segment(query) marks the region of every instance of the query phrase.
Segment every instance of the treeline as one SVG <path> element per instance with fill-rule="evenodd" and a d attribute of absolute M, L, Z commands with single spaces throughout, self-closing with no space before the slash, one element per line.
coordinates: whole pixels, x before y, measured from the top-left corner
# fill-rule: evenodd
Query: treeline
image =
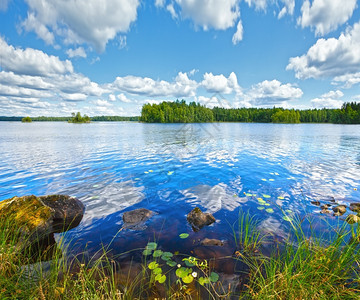
<path fill-rule="evenodd" d="M 125 117 L 119 116 L 95 116 L 90 118 L 91 121 L 139 121 L 140 117 L 138 116 Z M 32 122 L 67 122 L 73 118 L 71 116 L 67 117 L 49 117 L 42 116 L 38 117 L 31 117 Z M 25 117 L 12 117 L 0 116 L 0 121 L 23 121 L 21 120 Z"/>
<path fill-rule="evenodd" d="M 163 102 L 159 104 L 145 104 L 142 108 L 140 120 L 144 122 L 153 123 L 188 123 L 211 122 L 235 122 L 286 123 L 324 123 L 347 124 L 360 124 L 360 103 L 353 102 L 349 103 L 344 103 L 341 109 L 313 109 L 301 110 L 277 108 L 225 108 L 215 107 L 211 109 L 194 102 L 188 104 L 183 100 L 172 102 Z"/>

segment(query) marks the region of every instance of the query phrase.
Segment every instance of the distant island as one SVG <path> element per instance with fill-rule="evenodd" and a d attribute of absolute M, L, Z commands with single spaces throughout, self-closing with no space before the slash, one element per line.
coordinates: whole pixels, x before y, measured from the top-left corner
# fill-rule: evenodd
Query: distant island
<path fill-rule="evenodd" d="M 69 121 L 68 119 L 68 123 L 90 123 L 91 121 L 90 117 L 86 115 L 82 116 L 81 116 L 80 112 L 75 113 L 77 114 L 73 113 L 72 112 L 72 117 Z"/>
<path fill-rule="evenodd" d="M 21 122 L 26 123 L 31 123 L 32 121 L 32 119 L 28 116 L 23 118 L 22 118 Z"/>
<path fill-rule="evenodd" d="M 277 108 L 227 108 L 215 107 L 211 109 L 205 106 L 195 102 L 186 103 L 185 100 L 178 101 L 173 102 L 165 101 L 159 104 L 147 104 L 143 105 L 141 113 L 140 121 L 147 123 L 191 123 L 214 122 L 248 122 L 271 123 L 323 123 L 346 124 L 360 124 L 360 103 L 352 102 L 344 103 L 341 109 L 308 109 L 304 110 Z"/>
<path fill-rule="evenodd" d="M 4 116 L 0 116 L 0 121 L 22 121 L 26 118 L 30 118 L 32 122 L 68 122 L 73 118 L 72 116 L 64 117 L 47 117 L 43 116 L 35 117 L 20 117 L 10 116 L 12 117 Z M 106 122 L 130 121 L 139 121 L 140 117 L 138 116 L 122 117 L 124 116 L 93 116 L 95 117 L 90 117 L 90 121 L 93 122 L 101 121 Z"/>

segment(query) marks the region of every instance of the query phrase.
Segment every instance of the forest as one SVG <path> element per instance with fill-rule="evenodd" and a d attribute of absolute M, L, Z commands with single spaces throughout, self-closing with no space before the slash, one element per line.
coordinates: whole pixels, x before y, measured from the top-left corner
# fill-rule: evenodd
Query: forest
<path fill-rule="evenodd" d="M 147 104 L 143 105 L 141 113 L 140 121 L 148 123 L 189 123 L 212 122 L 240 122 L 279 123 L 323 123 L 346 124 L 360 124 L 360 103 L 352 102 L 344 103 L 341 109 L 311 109 L 301 110 L 278 108 L 225 108 L 215 107 L 211 109 L 199 104 L 195 102 L 186 103 L 185 100 L 178 101 L 173 102 L 165 101 L 159 104 Z"/>
<path fill-rule="evenodd" d="M 137 116 L 126 117 L 118 116 L 93 116 L 95 117 L 90 117 L 91 122 L 102 121 L 139 121 L 139 117 Z M 31 117 L 32 122 L 55 122 L 53 121 L 60 122 L 67 122 L 72 119 L 72 116 L 66 117 L 50 117 L 41 116 L 37 117 Z M 14 117 L 0 116 L 0 121 L 21 121 L 25 118 L 21 117 Z"/>

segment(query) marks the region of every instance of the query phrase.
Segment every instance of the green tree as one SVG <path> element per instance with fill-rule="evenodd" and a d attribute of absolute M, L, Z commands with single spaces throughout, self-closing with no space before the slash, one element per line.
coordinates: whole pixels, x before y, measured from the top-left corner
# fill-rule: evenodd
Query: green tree
<path fill-rule="evenodd" d="M 31 123 L 32 121 L 32 119 L 28 116 L 21 119 L 23 120 L 20 120 L 24 123 Z"/>

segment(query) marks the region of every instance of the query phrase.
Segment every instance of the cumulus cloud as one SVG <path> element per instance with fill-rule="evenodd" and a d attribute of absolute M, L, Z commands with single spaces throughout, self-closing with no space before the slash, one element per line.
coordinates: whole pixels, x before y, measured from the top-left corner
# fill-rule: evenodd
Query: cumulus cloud
<path fill-rule="evenodd" d="M 341 75 L 342 76 L 336 76 L 333 80 L 332 84 L 337 84 L 344 83 L 344 87 L 347 88 L 349 88 L 356 84 L 360 83 L 360 72 L 357 72 L 357 73 Z"/>
<path fill-rule="evenodd" d="M 171 83 L 163 80 L 153 80 L 152 78 L 144 77 L 129 76 L 121 77 L 117 77 L 111 86 L 111 87 L 120 91 L 127 92 L 131 94 L 140 95 L 144 95 L 152 97 L 156 97 L 161 96 L 165 97 L 169 96 L 176 97 L 185 97 L 194 96 L 198 85 L 196 81 L 189 79 L 186 73 L 179 72 L 175 79 L 175 81 Z"/>
<path fill-rule="evenodd" d="M 286 13 L 292 15 L 294 11 L 295 5 L 295 0 L 282 0 L 278 1 L 274 0 L 245 0 L 245 1 L 249 6 L 250 7 L 254 6 L 256 10 L 261 10 L 266 11 L 269 2 L 271 4 L 275 3 L 277 4 L 280 2 L 284 5 L 278 15 L 279 19 L 283 17 Z"/>
<path fill-rule="evenodd" d="M 131 100 L 127 98 L 125 94 L 122 93 L 118 95 L 117 98 L 122 102 L 126 103 L 130 103 L 132 102 Z"/>
<path fill-rule="evenodd" d="M 165 4 L 165 0 L 155 0 L 155 6 L 159 7 L 163 7 Z"/>
<path fill-rule="evenodd" d="M 342 91 L 338 90 L 334 91 L 329 91 L 329 92 L 322 95 L 318 98 L 312 99 L 311 102 L 312 106 L 319 109 L 324 108 L 341 108 L 343 101 L 338 99 L 343 97 L 344 95 Z"/>
<path fill-rule="evenodd" d="M 353 12 L 356 7 L 356 0 L 314 0 L 311 4 L 309 0 L 305 0 L 301 8 L 302 15 L 298 19 L 298 24 L 302 26 L 302 28 L 306 27 L 310 27 L 315 30 L 315 34 L 318 36 L 320 35 L 324 35 L 338 28 L 338 26 L 343 24 L 352 16 Z"/>
<path fill-rule="evenodd" d="M 46 44 L 50 44 L 53 45 L 55 40 L 54 34 L 48 30 L 48 29 L 45 25 L 38 21 L 38 20 L 33 13 L 29 13 L 31 14 L 28 14 L 27 18 L 23 23 L 22 21 L 22 25 L 26 31 L 34 31 L 38 37 L 45 41 Z"/>
<path fill-rule="evenodd" d="M 129 30 L 131 23 L 137 19 L 137 9 L 140 3 L 139 0 L 124 0 L 120 1 L 114 0 L 103 0 L 105 1 L 90 0 L 84 1 L 70 0 L 66 1 L 60 0 L 26 0 L 29 7 L 29 13 L 27 18 L 23 23 L 25 30 L 34 31 L 41 38 L 49 42 L 49 37 L 37 31 L 34 25 L 41 24 L 43 33 L 45 29 L 64 38 L 64 42 L 71 43 L 87 42 L 92 45 L 98 52 L 103 52 L 108 41 L 115 38 L 118 33 L 125 33 Z"/>
<path fill-rule="evenodd" d="M 264 81 L 252 86 L 250 90 L 245 95 L 246 100 L 256 106 L 267 106 L 280 105 L 287 101 L 301 98 L 303 94 L 302 90 L 290 83 L 284 84 L 277 80 L 270 81 L 266 80 Z"/>
<path fill-rule="evenodd" d="M 305 55 L 290 58 L 289 63 L 286 68 L 288 70 L 294 70 L 296 77 L 301 79 L 312 78 L 320 78 L 338 76 L 349 74 L 357 73 L 360 68 L 360 23 L 356 23 L 353 27 L 340 35 L 338 39 L 334 38 L 325 39 L 321 38 L 311 47 Z"/>
<path fill-rule="evenodd" d="M 57 57 L 47 54 L 39 50 L 28 48 L 24 50 L 20 48 L 16 48 L 8 44 L 4 39 L 0 37 L 0 56 L 3 58 L 2 63 L 2 68 L 6 71 L 12 71 L 17 74 L 47 76 L 57 74 L 64 74 L 69 72 L 73 72 L 73 67 L 72 63 L 68 60 L 62 61 Z"/>
<path fill-rule="evenodd" d="M 199 97 L 195 97 L 195 101 L 201 104 L 202 105 L 204 105 L 209 108 L 219 107 L 226 108 L 231 108 L 231 106 L 230 102 L 225 99 L 225 98 L 213 96 L 212 97 L 198 96 Z"/>
<path fill-rule="evenodd" d="M 235 45 L 240 42 L 243 38 L 243 28 L 242 21 L 240 20 L 237 25 L 237 29 L 235 34 L 234 34 L 232 39 L 232 43 Z"/>
<path fill-rule="evenodd" d="M 167 11 L 170 12 L 171 15 L 173 19 L 177 19 L 178 17 L 178 16 L 172 3 L 171 3 L 167 5 L 166 8 Z"/>
<path fill-rule="evenodd" d="M 205 73 L 203 77 L 204 78 L 202 82 L 201 81 L 201 86 L 205 88 L 207 92 L 214 93 L 229 94 L 234 92 L 236 93 L 240 93 L 241 89 L 237 81 L 237 77 L 235 73 L 233 71 L 229 76 L 227 79 L 223 74 L 218 75 L 214 75 L 211 73 Z"/>
<path fill-rule="evenodd" d="M 234 26 L 236 21 L 240 15 L 238 1 L 239 0 L 175 0 L 181 9 L 181 15 L 186 18 L 189 18 L 193 20 L 195 24 L 201 27 L 205 30 L 207 30 L 211 27 L 215 29 L 225 30 L 226 29 Z"/>
<path fill-rule="evenodd" d="M 71 58 L 75 57 L 79 57 L 86 58 L 87 56 L 85 51 L 83 47 L 79 47 L 75 49 L 69 49 L 66 51 L 67 55 Z"/>

